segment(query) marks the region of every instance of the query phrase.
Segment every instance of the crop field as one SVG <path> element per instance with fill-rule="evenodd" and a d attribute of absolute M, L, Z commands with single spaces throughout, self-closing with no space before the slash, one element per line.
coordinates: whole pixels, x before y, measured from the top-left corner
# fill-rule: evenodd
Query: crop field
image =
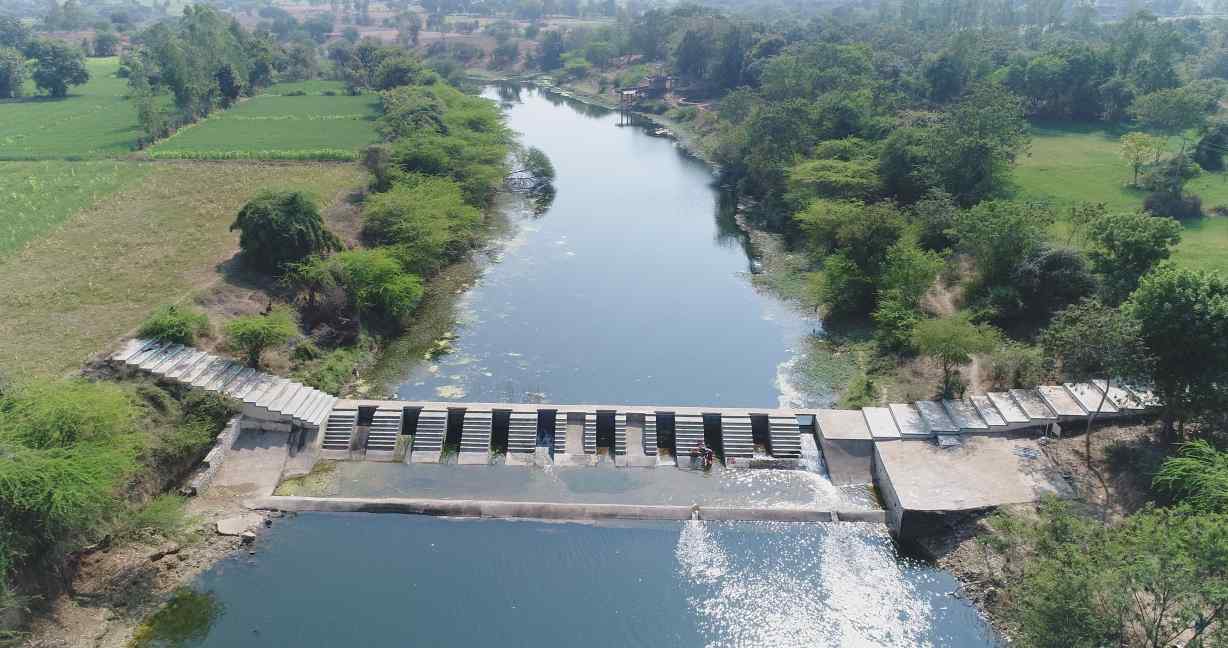
<path fill-rule="evenodd" d="M 0 201 L 4 202 L 3 216 L 0 220 L 0 260 L 20 249 L 30 241 L 60 225 L 78 211 L 95 203 L 146 174 L 149 170 L 149 164 L 116 161 L 65 162 L 59 161 L 39 161 L 35 162 L 0 162 Z"/>
<path fill-rule="evenodd" d="M 139 182 L 127 181 L 125 185 L 64 219 L 61 225 L 29 241 L 19 250 L 0 259 L 0 366 L 11 374 L 60 375 L 71 370 L 133 328 L 158 304 L 178 301 L 219 278 L 219 266 L 237 252 L 237 234 L 228 229 L 242 205 L 262 189 L 303 190 L 317 196 L 323 206 L 363 183 L 364 173 L 359 165 L 322 163 L 305 164 L 164 162 L 153 164 L 127 163 L 142 168 Z"/>
<path fill-rule="evenodd" d="M 1129 187 L 1131 168 L 1120 157 L 1119 132 L 1083 125 L 1056 127 L 1049 125 L 1038 125 L 1033 128 L 1033 137 L 1029 155 L 1021 158 L 1014 174 L 1016 198 L 1028 200 L 1049 200 L 1060 213 L 1067 212 L 1070 205 L 1080 202 L 1103 202 L 1112 210 L 1132 210 L 1141 208 L 1146 192 Z M 1228 218 L 1211 215 L 1198 221 L 1186 223 L 1183 239 L 1174 256 L 1176 261 L 1191 268 L 1228 271 Z M 1190 181 L 1186 188 L 1201 197 L 1206 212 L 1219 205 L 1228 206 L 1228 173 L 1204 174 Z M 1066 230 L 1059 224 L 1059 234 Z"/>
<path fill-rule="evenodd" d="M 71 89 L 68 97 L 61 99 L 33 96 L 0 101 L 0 160 L 66 159 L 117 157 L 130 153 L 140 133 L 135 107 L 126 99 L 127 81 L 116 76 L 119 65 L 118 57 L 86 59 L 91 78 L 88 83 Z M 32 95 L 35 89 L 32 83 L 27 83 L 27 94 Z"/>
<path fill-rule="evenodd" d="M 185 128 L 153 148 L 150 155 L 156 159 L 277 159 L 300 160 L 354 160 L 360 148 L 379 140 L 373 124 L 379 113 L 379 99 L 377 95 L 331 96 L 309 94 L 305 96 L 284 96 L 264 95 L 251 98 L 228 110 L 219 112 L 200 123 Z"/>
<path fill-rule="evenodd" d="M 297 92 L 302 92 L 308 95 L 319 95 L 327 93 L 332 93 L 336 95 L 342 95 L 346 93 L 345 84 L 341 81 L 321 79 L 314 79 L 310 80 L 278 83 L 267 88 L 263 93 L 270 95 L 285 95 Z"/>

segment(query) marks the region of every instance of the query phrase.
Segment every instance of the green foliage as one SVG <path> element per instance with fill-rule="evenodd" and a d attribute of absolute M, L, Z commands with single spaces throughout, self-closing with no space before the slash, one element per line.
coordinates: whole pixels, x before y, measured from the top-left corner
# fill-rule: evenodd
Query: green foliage
<path fill-rule="evenodd" d="M 971 204 L 991 196 L 1001 188 L 1016 157 L 1026 149 L 1030 136 L 1019 99 L 997 84 L 985 83 L 976 86 L 944 114 L 937 127 L 931 130 L 925 139 L 925 163 L 942 188 L 962 204 Z"/>
<path fill-rule="evenodd" d="M 847 161 L 836 159 L 813 159 L 797 163 L 788 172 L 788 186 L 792 203 L 797 204 L 804 204 L 819 197 L 841 199 L 867 200 L 873 198 L 880 190 L 874 161 L 863 160 Z"/>
<path fill-rule="evenodd" d="M 330 394 L 342 394 L 346 386 L 354 380 L 356 368 L 365 358 L 366 354 L 359 349 L 347 348 L 340 348 L 331 351 L 318 360 L 309 363 L 295 372 L 295 377 L 305 384 Z"/>
<path fill-rule="evenodd" d="M 105 383 L 91 383 L 83 381 L 53 382 L 39 380 L 23 385 L 14 396 L 3 401 L 3 414 L 0 418 L 0 443 L 42 450 L 57 448 L 65 449 L 88 443 L 105 443 L 116 437 L 135 431 L 137 412 L 128 394 L 116 385 Z"/>
<path fill-rule="evenodd" d="M 1177 134 L 1189 129 L 1196 128 L 1204 124 L 1209 114 L 1215 107 L 1222 93 L 1213 86 L 1199 84 L 1175 88 L 1158 90 L 1138 97 L 1131 106 L 1130 112 L 1144 128 L 1171 134 Z"/>
<path fill-rule="evenodd" d="M 888 256 L 903 234 L 905 227 L 904 217 L 891 202 L 883 202 L 866 205 L 859 202 L 816 200 L 805 210 L 793 216 L 802 231 L 813 254 L 824 258 L 822 280 L 819 296 L 831 315 L 865 315 L 873 308 L 875 298 Z M 906 273 L 902 265 L 896 268 L 902 282 Z M 892 284 L 888 289 L 901 287 Z"/>
<path fill-rule="evenodd" d="M 194 344 L 197 336 L 208 331 L 208 317 L 194 308 L 170 304 L 158 307 L 142 324 L 138 330 L 138 337 L 186 345 Z"/>
<path fill-rule="evenodd" d="M 1123 306 L 1126 313 L 1138 323 L 1147 355 L 1152 359 L 1150 373 L 1157 395 L 1163 403 L 1165 428 L 1170 431 L 1174 422 L 1220 407 L 1225 403 L 1223 389 L 1228 383 L 1228 282 L 1221 275 L 1180 269 L 1168 263 L 1163 263 L 1140 280 L 1138 288 Z"/>
<path fill-rule="evenodd" d="M 1029 255 L 1041 247 L 1047 237 L 1046 229 L 1053 221 L 1053 216 L 1046 210 L 1032 205 L 1000 201 L 989 201 L 963 212 L 957 218 L 955 231 L 960 247 L 974 256 L 984 286 L 1010 285 L 1012 273 Z"/>
<path fill-rule="evenodd" d="M 59 41 L 49 41 L 39 44 L 38 55 L 31 77 L 39 88 L 54 98 L 65 98 L 69 87 L 82 85 L 89 81 L 91 75 L 85 64 L 84 53 Z"/>
<path fill-rule="evenodd" d="M 240 246 L 244 253 L 245 262 L 264 270 L 277 271 L 287 264 L 303 260 L 309 256 L 341 248 L 339 240 L 325 228 L 314 200 L 301 192 L 278 192 L 266 191 L 247 203 L 229 229 L 240 231 Z"/>
<path fill-rule="evenodd" d="M 1083 646 L 1171 646 L 1180 634 L 1194 630 L 1186 645 L 1218 645 L 1226 638 L 1222 619 L 1228 604 L 1228 578 L 1222 568 L 1223 555 L 1228 554 L 1227 518 L 1221 514 L 1197 514 L 1189 508 L 1146 509 L 1111 527 L 1075 514 L 1070 504 L 1048 499 L 1035 522 L 999 517 L 994 524 L 1002 530 L 996 544 L 1007 555 L 1005 605 L 1013 641 L 1025 648 Z"/>
<path fill-rule="evenodd" d="M 1041 384 L 1045 384 L 1051 373 L 1050 367 L 1051 361 L 1048 355 L 1039 347 L 1016 342 L 1008 342 L 993 351 L 988 359 L 989 377 L 994 387 L 1001 390 L 1010 389 L 1030 389 Z"/>
<path fill-rule="evenodd" d="M 22 96 L 26 75 L 25 59 L 17 49 L 6 47 L 0 47 L 0 99 L 16 98 Z"/>
<path fill-rule="evenodd" d="M 935 359 L 941 364 L 943 373 L 941 392 L 942 398 L 962 397 L 964 386 L 958 372 L 958 368 L 971 362 L 973 355 L 987 353 L 996 348 L 1000 339 L 997 330 L 985 325 L 974 324 L 967 315 L 959 314 L 950 317 L 924 320 L 917 323 L 913 331 L 912 344 L 921 354 Z"/>
<path fill-rule="evenodd" d="M 481 213 L 465 202 L 461 186 L 449 178 L 411 175 L 394 184 L 390 191 L 374 195 L 368 199 L 364 213 L 364 235 L 374 244 L 392 246 L 392 253 L 408 271 L 426 274 L 457 258 L 474 244 L 482 219 Z"/>
<path fill-rule="evenodd" d="M 344 287 L 355 310 L 368 316 L 383 317 L 399 320 L 408 316 L 418 304 L 423 292 L 422 283 L 418 276 L 404 271 L 401 265 L 387 249 L 378 248 L 371 250 L 352 250 L 339 253 L 325 259 L 316 259 L 310 263 L 324 265 L 327 272 L 335 278 L 337 285 Z"/>
<path fill-rule="evenodd" d="M 293 312 L 286 307 L 276 307 L 267 314 L 242 316 L 229 321 L 225 327 L 227 343 L 230 348 L 244 355 L 250 367 L 259 367 L 262 354 L 268 349 L 285 345 L 298 334 L 298 328 Z"/>
<path fill-rule="evenodd" d="M 112 531 L 113 535 L 123 538 L 147 538 L 151 534 L 170 539 L 177 538 L 183 535 L 190 522 L 186 512 L 187 498 L 177 495 L 161 494 L 142 506 L 134 507 L 121 517 Z"/>
<path fill-rule="evenodd" d="M 1088 236 L 1093 244 L 1088 254 L 1095 270 L 1103 276 L 1106 296 L 1111 303 L 1118 303 L 1126 298 L 1136 288 L 1141 277 L 1162 261 L 1168 259 L 1173 248 L 1180 242 L 1182 228 L 1176 220 L 1163 216 L 1155 216 L 1142 212 L 1105 214 L 1093 219 L 1088 228 Z"/>
<path fill-rule="evenodd" d="M 1154 487 L 1168 493 L 1179 501 L 1203 513 L 1228 513 L 1228 453 L 1218 451 L 1206 440 L 1196 440 L 1182 446 L 1177 456 L 1166 459 L 1153 481 Z"/>

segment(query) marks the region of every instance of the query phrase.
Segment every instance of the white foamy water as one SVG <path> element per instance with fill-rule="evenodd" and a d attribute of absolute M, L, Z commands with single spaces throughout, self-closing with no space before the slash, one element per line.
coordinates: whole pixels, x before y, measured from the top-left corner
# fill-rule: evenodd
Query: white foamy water
<path fill-rule="evenodd" d="M 687 600 L 706 638 L 706 645 L 713 648 L 778 647 L 934 646 L 932 605 L 915 590 L 916 575 L 907 575 L 882 527 L 844 523 L 806 526 L 777 523 L 756 524 L 758 533 L 751 535 L 724 532 L 730 528 L 714 522 L 688 522 L 675 547 L 680 573 L 694 593 Z"/>

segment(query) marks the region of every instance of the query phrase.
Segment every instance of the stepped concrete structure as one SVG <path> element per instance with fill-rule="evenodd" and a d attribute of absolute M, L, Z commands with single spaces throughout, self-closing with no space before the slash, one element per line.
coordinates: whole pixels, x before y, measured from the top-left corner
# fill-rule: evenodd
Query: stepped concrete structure
<path fill-rule="evenodd" d="M 180 345 L 133 339 L 112 356 L 115 363 L 179 384 L 224 395 L 243 403 L 242 428 L 299 433 L 298 441 L 326 459 L 438 463 L 454 451 L 457 464 L 487 465 L 501 456 L 508 465 L 588 466 L 608 462 L 620 467 L 699 467 L 690 454 L 702 444 L 715 450 L 727 468 L 795 468 L 818 452 L 832 482 L 839 486 L 875 483 L 887 505 L 892 528 L 902 534 L 918 516 L 1032 501 L 1045 492 L 1063 493 L 1062 477 L 1042 468 L 1038 438 L 1060 434 L 1063 426 L 1080 425 L 1095 411 L 1098 421 L 1143 415 L 1158 404 L 1149 389 L 1096 381 L 975 394 L 957 400 L 921 401 L 850 410 L 815 409 L 429 402 L 340 399 L 301 384 L 249 368 L 238 362 Z"/>

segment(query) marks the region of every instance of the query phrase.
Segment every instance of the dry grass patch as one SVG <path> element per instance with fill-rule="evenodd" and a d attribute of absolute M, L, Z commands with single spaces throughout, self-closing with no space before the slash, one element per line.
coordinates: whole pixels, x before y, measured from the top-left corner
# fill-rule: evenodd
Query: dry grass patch
<path fill-rule="evenodd" d="M 117 192 L 82 210 L 57 230 L 27 245 L 22 251 L 0 262 L 0 368 L 11 374 L 54 375 L 69 372 L 131 330 L 158 304 L 177 301 L 219 279 L 219 266 L 237 252 L 237 234 L 227 230 L 244 202 L 265 188 L 309 191 L 327 205 L 364 183 L 364 173 L 357 165 L 324 163 L 221 163 L 157 162 L 141 182 Z"/>

